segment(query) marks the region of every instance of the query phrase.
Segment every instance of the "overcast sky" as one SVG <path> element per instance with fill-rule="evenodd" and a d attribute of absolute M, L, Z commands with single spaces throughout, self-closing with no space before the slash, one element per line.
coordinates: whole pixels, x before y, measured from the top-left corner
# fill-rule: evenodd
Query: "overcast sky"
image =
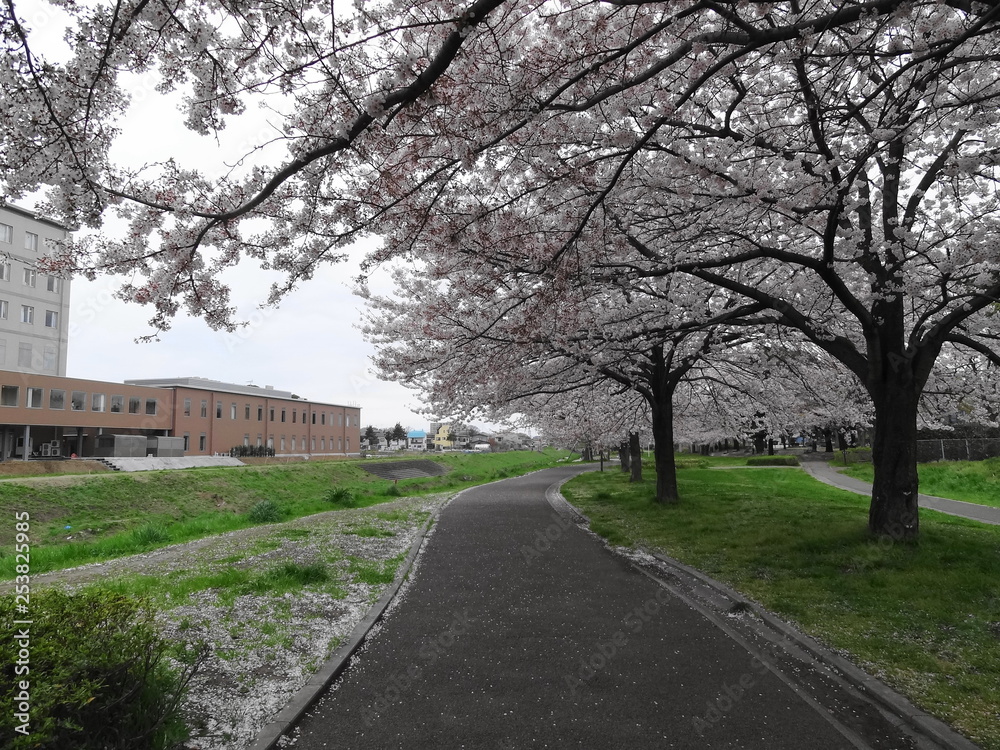
<path fill-rule="evenodd" d="M 112 278 L 99 278 L 96 282 L 74 279 L 71 290 L 70 342 L 67 376 L 118 382 L 133 378 L 198 376 L 240 384 L 270 385 L 319 401 L 362 406 L 362 425 L 391 426 L 397 421 L 414 429 L 426 429 L 428 418 L 412 411 L 420 406 L 417 395 L 397 384 L 378 381 L 369 371 L 369 357 L 373 350 L 354 326 L 359 319 L 362 301 L 351 293 L 350 280 L 358 271 L 353 263 L 327 267 L 289 296 L 279 308 L 260 310 L 255 306 L 267 296 L 269 282 L 263 273 L 245 269 L 232 290 L 243 318 L 251 323 L 235 333 L 212 331 L 202 320 L 183 316 L 155 343 L 135 343 L 135 339 L 152 332 L 147 323 L 151 310 L 116 300 L 111 295 L 118 282 Z"/>
<path fill-rule="evenodd" d="M 147 322 L 153 310 L 115 300 L 112 294 L 122 279 L 73 280 L 71 295 L 70 340 L 67 376 L 117 382 L 133 378 L 196 376 L 240 384 L 271 385 L 312 400 L 361 406 L 363 424 L 389 428 L 397 422 L 414 429 L 427 429 L 428 417 L 414 412 L 420 407 L 417 395 L 397 384 L 377 381 L 368 369 L 372 350 L 356 327 L 363 301 L 350 290 L 365 248 L 357 247 L 349 263 L 324 267 L 312 280 L 302 284 L 276 309 L 259 310 L 275 277 L 247 263 L 228 276 L 240 317 L 251 324 L 235 333 L 215 332 L 200 320 L 181 315 L 157 343 L 135 343 L 135 339 L 153 332 Z M 253 146 L 272 139 L 276 133 L 257 109 L 231 125 L 218 141 L 196 135 L 182 127 L 183 116 L 177 111 L 178 98 L 163 96 L 154 90 L 155 78 L 147 76 L 132 79 L 133 107 L 121 125 L 122 136 L 113 153 L 122 165 L 135 167 L 172 158 L 182 166 L 203 168 L 208 174 L 224 172 Z M 55 60 L 66 59 L 61 39 L 65 22 L 46 4 L 25 5 L 29 26 L 43 38 L 48 55 Z M 284 159 L 283 146 L 261 155 L 260 161 L 272 164 Z M 389 288 L 385 275 L 372 281 L 372 291 L 387 293 Z M 18 202 L 33 209 L 33 200 Z M 115 225 L 109 224 L 105 232 L 114 233 Z"/>

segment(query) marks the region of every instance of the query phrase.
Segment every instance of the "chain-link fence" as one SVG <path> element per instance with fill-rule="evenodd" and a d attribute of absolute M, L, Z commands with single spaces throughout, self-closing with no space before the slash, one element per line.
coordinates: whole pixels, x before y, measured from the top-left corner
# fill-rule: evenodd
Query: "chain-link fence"
<path fill-rule="evenodd" d="M 951 439 L 917 440 L 917 461 L 922 462 L 949 460 L 980 460 L 1000 456 L 1000 437 L 991 439 Z"/>

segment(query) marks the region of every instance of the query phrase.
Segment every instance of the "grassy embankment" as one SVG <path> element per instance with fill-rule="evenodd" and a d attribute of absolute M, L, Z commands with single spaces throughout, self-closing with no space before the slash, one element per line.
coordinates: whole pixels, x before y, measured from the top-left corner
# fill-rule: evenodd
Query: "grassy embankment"
<path fill-rule="evenodd" d="M 689 469 L 679 472 L 680 504 L 662 507 L 652 502 L 655 477 L 647 470 L 644 483 L 632 485 L 621 472 L 589 473 L 573 480 L 562 489 L 567 498 L 591 518 L 591 528 L 614 544 L 658 549 L 723 581 L 830 645 L 851 654 L 854 661 L 989 750 L 1000 750 L 1000 537 L 1000 528 L 923 511 L 919 546 L 872 539 L 866 529 L 868 498 L 820 484 L 800 471 L 757 469 L 722 471 Z"/>
<path fill-rule="evenodd" d="M 918 464 L 920 492 L 925 494 L 1000 508 L 1000 458 L 992 458 L 982 461 L 953 461 Z M 842 473 L 849 476 L 871 482 L 873 478 L 873 466 L 869 463 L 864 464 L 854 464 Z"/>
<path fill-rule="evenodd" d="M 312 461 L 293 464 L 108 475 L 83 478 L 70 484 L 0 483 L 0 506 L 10 511 L 11 522 L 0 526 L 0 580 L 14 577 L 14 512 L 29 512 L 31 521 L 31 573 L 40 573 L 141 552 L 268 522 L 284 521 L 340 507 L 364 507 L 399 497 L 451 491 L 553 465 L 569 453 L 549 451 L 488 454 L 445 454 L 432 457 L 450 468 L 449 474 L 438 477 L 387 482 L 364 471 L 356 461 Z M 346 492 L 352 499 L 342 502 Z M 340 501 L 330 495 L 340 493 Z"/>

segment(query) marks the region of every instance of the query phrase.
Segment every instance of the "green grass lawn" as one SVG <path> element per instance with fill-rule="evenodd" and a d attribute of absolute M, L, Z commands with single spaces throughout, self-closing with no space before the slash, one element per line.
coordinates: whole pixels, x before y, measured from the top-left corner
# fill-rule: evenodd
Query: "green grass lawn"
<path fill-rule="evenodd" d="M 364 507 L 399 497 L 451 491 L 551 466 L 570 455 L 566 451 L 522 452 L 488 454 L 449 453 L 425 456 L 449 467 L 449 473 L 439 477 L 401 480 L 396 484 L 367 473 L 354 461 L 312 461 L 279 465 L 120 474 L 89 477 L 68 485 L 0 483 L 0 506 L 10 511 L 10 522 L 0 526 L 0 580 L 14 577 L 15 539 L 14 511 L 30 513 L 31 572 L 35 574 L 122 556 L 268 522 L 284 521 L 341 507 Z M 332 502 L 331 491 L 340 489 L 350 500 L 346 503 Z"/>
<path fill-rule="evenodd" d="M 588 473 L 563 486 L 564 495 L 591 519 L 591 528 L 613 543 L 658 549 L 727 583 L 836 649 L 848 652 L 854 661 L 989 750 L 1000 750 L 1000 528 L 922 510 L 919 546 L 872 539 L 866 529 L 868 499 L 821 484 L 798 470 L 764 469 L 721 471 L 692 469 L 679 472 L 680 504 L 662 507 L 652 502 L 655 481 L 650 471 L 642 484 L 631 485 L 620 472 Z"/>
<path fill-rule="evenodd" d="M 967 502 L 996 507 L 1000 507 L 1000 458 L 992 458 L 981 461 L 954 461 L 919 464 L 918 470 L 921 493 Z M 873 468 L 871 464 L 854 464 L 842 473 L 849 476 L 871 482 L 873 478 Z"/>

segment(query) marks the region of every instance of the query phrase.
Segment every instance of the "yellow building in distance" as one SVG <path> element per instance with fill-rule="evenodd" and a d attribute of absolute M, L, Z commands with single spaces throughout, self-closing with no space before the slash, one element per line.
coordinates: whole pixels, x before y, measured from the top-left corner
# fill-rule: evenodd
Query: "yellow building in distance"
<path fill-rule="evenodd" d="M 449 439 L 451 436 L 451 424 L 432 424 L 431 435 L 433 439 L 433 445 L 435 450 L 441 450 L 454 448 L 455 442 Z"/>

